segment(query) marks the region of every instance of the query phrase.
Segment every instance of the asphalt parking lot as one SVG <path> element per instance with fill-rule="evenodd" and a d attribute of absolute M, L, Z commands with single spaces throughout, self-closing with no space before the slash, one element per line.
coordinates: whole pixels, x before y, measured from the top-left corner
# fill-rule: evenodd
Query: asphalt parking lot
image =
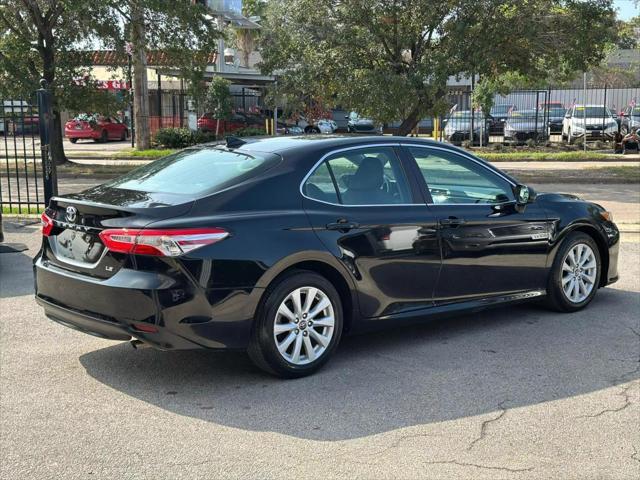
<path fill-rule="evenodd" d="M 39 243 L 38 225 L 5 221 L 6 241 L 26 244 L 28 251 L 0 254 L 0 442 L 2 479 L 149 478 L 319 478 L 583 478 L 632 479 L 640 475 L 640 235 L 624 233 L 620 256 L 621 280 L 600 292 L 590 307 L 581 313 L 560 316 L 533 305 L 514 307 L 370 335 L 345 338 L 334 359 L 316 376 L 288 382 L 265 376 L 242 353 L 179 352 L 165 353 L 149 349 L 135 350 L 128 344 L 103 340 L 72 331 L 47 320 L 33 300 L 30 263 Z"/>

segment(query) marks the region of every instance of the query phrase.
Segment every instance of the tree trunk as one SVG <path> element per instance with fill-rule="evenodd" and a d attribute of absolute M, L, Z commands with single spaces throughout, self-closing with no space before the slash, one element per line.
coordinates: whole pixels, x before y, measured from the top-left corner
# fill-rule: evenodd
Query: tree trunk
<path fill-rule="evenodd" d="M 424 105 L 416 105 L 406 118 L 403 121 L 399 127 L 396 135 L 401 136 L 405 136 L 409 135 L 419 122 L 421 118 L 421 114 L 423 110 Z"/>
<path fill-rule="evenodd" d="M 135 139 L 135 145 L 138 150 L 150 149 L 149 103 L 147 75 L 146 48 L 146 37 L 144 19 L 144 11 L 138 1 L 131 1 L 131 40 L 133 53 L 132 57 L 133 65 Z"/>

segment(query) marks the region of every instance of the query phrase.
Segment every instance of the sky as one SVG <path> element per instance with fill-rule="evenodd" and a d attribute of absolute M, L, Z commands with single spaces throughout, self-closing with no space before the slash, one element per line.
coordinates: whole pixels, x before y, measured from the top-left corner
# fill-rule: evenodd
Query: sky
<path fill-rule="evenodd" d="M 618 10 L 618 18 L 624 20 L 628 20 L 632 17 L 636 16 L 640 14 L 640 7 L 635 4 L 634 0 L 614 0 L 614 5 Z"/>

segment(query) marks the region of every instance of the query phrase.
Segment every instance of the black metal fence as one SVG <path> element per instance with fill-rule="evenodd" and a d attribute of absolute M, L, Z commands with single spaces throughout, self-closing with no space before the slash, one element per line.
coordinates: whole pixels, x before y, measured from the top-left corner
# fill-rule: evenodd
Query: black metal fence
<path fill-rule="evenodd" d="M 28 99 L 12 99 L 6 100 L 0 99 L 0 196 L 3 213 L 34 213 L 41 210 L 44 205 L 44 190 L 43 173 L 41 159 L 41 145 L 39 133 L 39 118 L 36 97 L 35 95 Z"/>
<path fill-rule="evenodd" d="M 618 134 L 623 135 L 636 126 L 640 126 L 640 120 L 636 106 L 640 106 L 640 88 L 613 88 L 592 86 L 586 89 L 572 88 L 552 88 L 515 91 L 507 95 L 496 95 L 490 113 L 472 108 L 472 89 L 451 91 L 448 98 L 450 109 L 449 113 L 435 120 L 434 137 L 457 144 L 468 142 L 477 145 L 485 145 L 490 143 L 517 144 L 548 142 L 559 143 L 596 142 L 612 142 Z"/>
<path fill-rule="evenodd" d="M 3 213 L 29 214 L 41 212 L 51 196 L 57 193 L 57 182 L 49 151 L 50 116 L 49 111 L 50 105 L 48 93 L 44 88 L 25 99 L 0 99 L 0 203 Z"/>
<path fill-rule="evenodd" d="M 203 106 L 195 103 L 184 89 L 160 89 L 156 88 L 149 88 L 149 101 L 150 111 L 149 122 L 152 135 L 160 128 L 174 127 L 195 128 L 193 119 L 189 118 L 191 111 L 195 116 L 195 120 L 207 112 Z M 261 106 L 263 97 L 259 91 L 255 89 L 234 86 L 231 92 L 234 112 L 248 112 Z"/>

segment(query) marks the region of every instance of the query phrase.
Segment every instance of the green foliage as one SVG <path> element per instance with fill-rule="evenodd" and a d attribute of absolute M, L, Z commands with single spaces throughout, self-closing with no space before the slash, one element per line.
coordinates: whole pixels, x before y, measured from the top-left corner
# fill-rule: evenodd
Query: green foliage
<path fill-rule="evenodd" d="M 258 136 L 262 136 L 266 135 L 266 131 L 262 128 L 250 127 L 244 127 L 233 132 L 231 135 L 235 137 L 243 137 Z"/>
<path fill-rule="evenodd" d="M 444 103 L 447 80 L 453 76 L 467 76 L 473 73 L 488 81 L 497 81 L 504 76 L 527 78 L 531 82 L 547 80 L 552 71 L 573 72 L 599 62 L 613 36 L 615 14 L 609 0 L 443 0 L 390 1 L 382 0 L 271 0 L 267 6 L 261 50 L 263 61 L 261 68 L 264 73 L 279 72 L 279 88 L 296 98 L 322 103 L 327 107 L 338 105 L 352 109 L 381 123 L 404 120 L 400 133 L 405 135 L 424 116 L 444 113 L 449 107 Z M 486 98 L 479 98 L 477 103 L 486 104 Z"/>
<path fill-rule="evenodd" d="M 157 131 L 154 138 L 155 143 L 165 148 L 174 149 L 186 148 L 186 147 L 198 144 L 211 142 L 216 140 L 216 136 L 211 133 L 207 133 L 198 131 L 194 132 L 186 128 L 171 128 L 162 128 Z"/>
<path fill-rule="evenodd" d="M 192 133 L 189 129 L 183 128 L 162 128 L 157 131 L 155 135 L 155 142 L 162 147 L 177 149 L 186 147 L 192 145 Z"/>
<path fill-rule="evenodd" d="M 621 49 L 629 49 L 640 48 L 640 36 L 637 32 L 640 27 L 640 15 L 638 15 L 625 22 L 626 21 L 617 21 L 617 37 L 615 42 L 617 47 Z"/>
<path fill-rule="evenodd" d="M 204 103 L 205 109 L 212 114 L 213 118 L 221 120 L 225 120 L 230 118 L 232 113 L 233 101 L 229 87 L 231 82 L 221 77 L 214 77 L 211 82 L 207 91 Z"/>
<path fill-rule="evenodd" d="M 7 98 L 17 98 L 32 99 L 42 77 L 46 79 L 53 94 L 54 108 L 58 110 L 67 109 L 73 111 L 98 111 L 108 114 L 114 113 L 121 108 L 120 101 L 107 91 L 98 89 L 86 57 L 73 50 L 89 38 L 98 36 L 102 30 L 93 21 L 95 14 L 102 10 L 92 4 L 70 0 L 54 0 L 39 7 L 36 2 L 25 2 L 17 0 L 4 0 L 0 5 L 0 68 L 0 96 Z"/>

